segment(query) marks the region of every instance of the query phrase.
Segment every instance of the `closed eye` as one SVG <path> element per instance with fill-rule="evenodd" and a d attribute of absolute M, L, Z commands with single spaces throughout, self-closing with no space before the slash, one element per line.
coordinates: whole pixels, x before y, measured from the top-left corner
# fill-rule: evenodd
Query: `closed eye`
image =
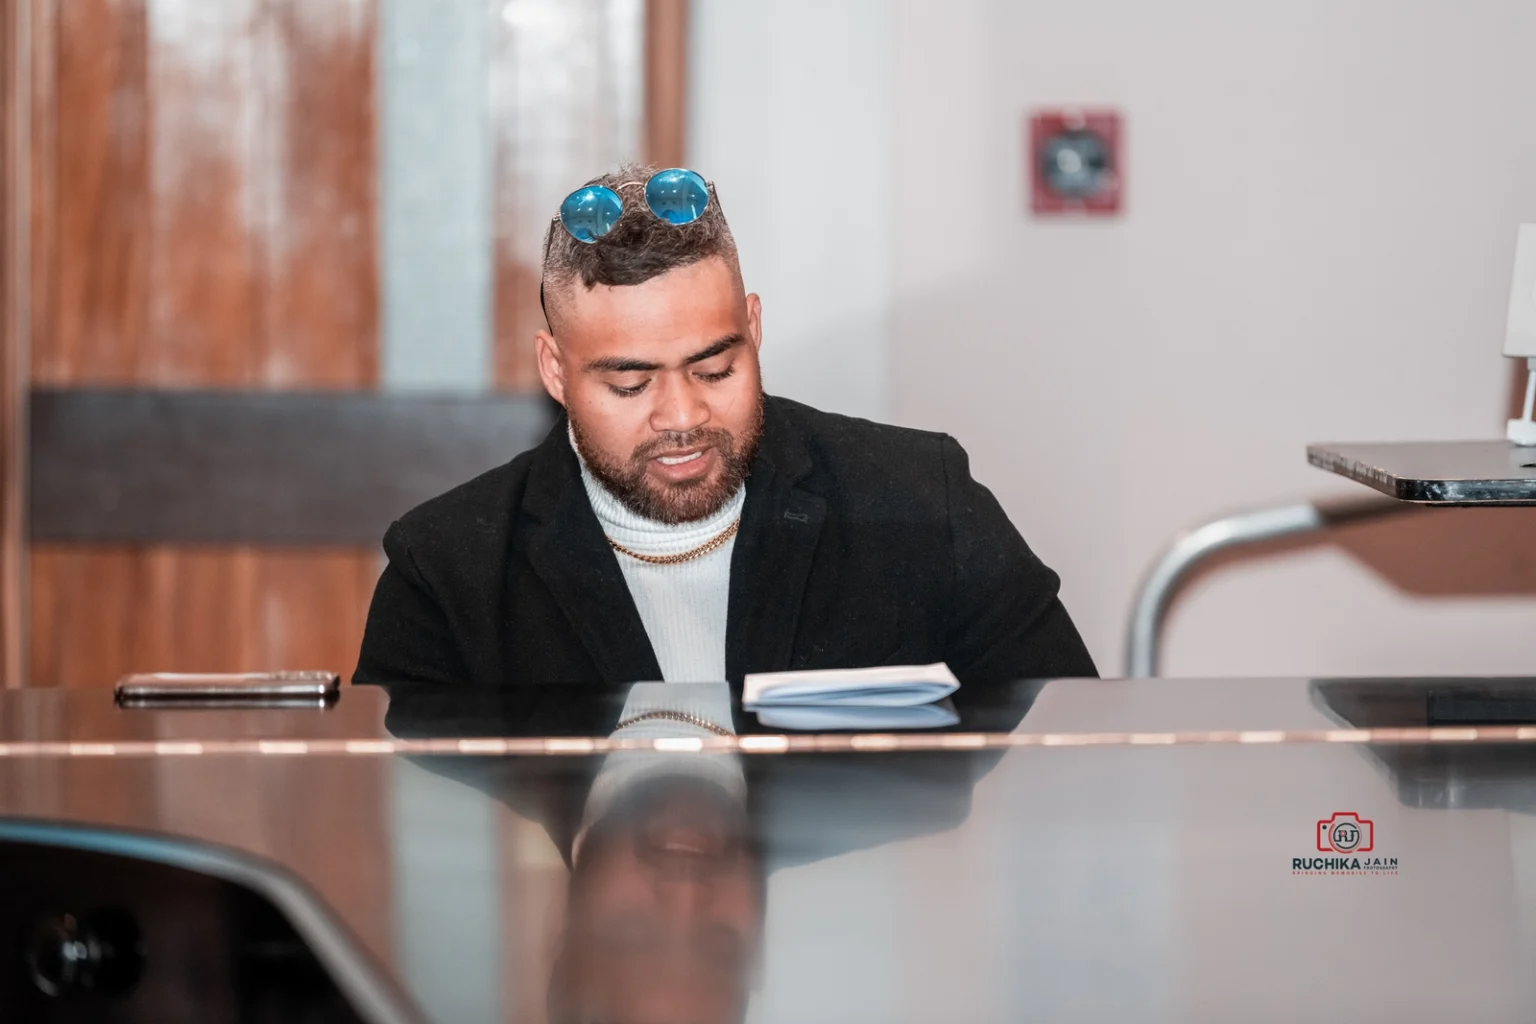
<path fill-rule="evenodd" d="M 721 371 L 709 373 L 695 373 L 698 379 L 707 383 L 717 383 L 723 381 L 733 375 L 734 371 L 734 363 Z"/>
<path fill-rule="evenodd" d="M 637 396 L 643 392 L 650 382 L 648 379 L 637 384 L 628 387 L 610 383 L 606 385 L 613 394 L 623 397 L 632 397 Z"/>

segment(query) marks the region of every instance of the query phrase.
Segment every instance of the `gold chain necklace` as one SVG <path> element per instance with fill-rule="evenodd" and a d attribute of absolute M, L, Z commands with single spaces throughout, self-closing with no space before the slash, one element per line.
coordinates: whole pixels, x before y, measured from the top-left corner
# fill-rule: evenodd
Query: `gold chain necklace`
<path fill-rule="evenodd" d="M 616 726 L 616 730 L 623 729 L 641 722 L 655 720 L 667 720 L 690 725 L 704 729 L 718 736 L 731 737 L 735 735 L 732 731 L 719 726 L 703 718 L 682 712 L 667 710 L 657 710 L 640 714 L 621 722 Z"/>
<path fill-rule="evenodd" d="M 651 565 L 671 565 L 689 561 L 706 555 L 716 550 L 736 535 L 740 521 L 739 516 L 721 533 L 698 547 L 677 554 L 660 556 L 643 554 L 630 549 L 609 537 L 608 542 L 615 551 Z"/>

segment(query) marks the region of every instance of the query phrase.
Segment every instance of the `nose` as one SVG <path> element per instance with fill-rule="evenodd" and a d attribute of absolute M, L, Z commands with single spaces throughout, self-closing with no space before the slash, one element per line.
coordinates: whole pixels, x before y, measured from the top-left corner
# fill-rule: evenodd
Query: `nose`
<path fill-rule="evenodd" d="M 659 433 L 671 432 L 686 433 L 705 425 L 710 417 L 709 407 L 688 373 L 678 374 L 666 373 L 658 381 L 657 400 L 651 411 L 650 428 Z"/>

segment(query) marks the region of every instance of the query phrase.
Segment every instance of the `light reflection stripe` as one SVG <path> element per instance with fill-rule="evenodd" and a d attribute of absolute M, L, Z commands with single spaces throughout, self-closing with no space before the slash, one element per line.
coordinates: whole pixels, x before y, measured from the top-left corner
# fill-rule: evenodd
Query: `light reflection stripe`
<path fill-rule="evenodd" d="M 592 739 L 557 739 L 546 741 L 546 751 L 550 753 L 561 753 L 580 754 L 596 752 L 603 741 Z"/>
<path fill-rule="evenodd" d="M 508 752 L 508 741 L 504 739 L 467 739 L 457 742 L 458 753 L 469 754 L 504 754 Z"/>
<path fill-rule="evenodd" d="M 1237 739 L 1238 743 L 1251 744 L 1281 743 L 1286 741 L 1286 733 L 1282 731 L 1245 731 L 1239 733 Z"/>
<path fill-rule="evenodd" d="M 1131 743 L 1142 734 L 1122 733 L 1066 733 L 1064 734 L 1043 734 L 1018 736 L 1012 745 L 1019 746 L 1089 746 L 1114 745 L 1120 742 Z"/>
<path fill-rule="evenodd" d="M 673 738 L 659 738 L 652 740 L 653 750 L 669 752 L 699 752 L 704 750 L 704 744 L 702 739 L 694 737 L 677 737 Z"/>
<path fill-rule="evenodd" d="M 1486 726 L 1478 727 L 1410 727 L 1377 729 L 1208 731 L 1175 732 L 812 734 L 698 738 L 686 737 L 635 739 L 545 737 L 395 739 L 235 740 L 173 741 L 128 740 L 115 742 L 49 741 L 0 741 L 0 757 L 65 758 L 262 755 L 267 756 L 326 755 L 342 756 L 497 755 L 566 756 L 637 750 L 716 753 L 870 752 L 1047 747 L 1352 744 L 1367 745 L 1502 743 L 1536 743 L 1536 727 Z"/>
<path fill-rule="evenodd" d="M 740 738 L 739 744 L 741 751 L 756 753 L 779 753 L 786 752 L 789 748 L 788 737 L 782 736 L 747 736 Z"/>
<path fill-rule="evenodd" d="M 311 744 L 304 741 L 264 741 L 257 742 L 258 753 L 266 755 L 303 755 L 310 752 Z"/>
<path fill-rule="evenodd" d="M 348 754 L 393 754 L 396 749 L 395 742 L 386 740 L 368 740 L 364 741 L 345 741 L 344 752 Z"/>
<path fill-rule="evenodd" d="M 69 743 L 65 745 L 70 756 L 114 756 L 117 752 L 117 745 L 110 743 Z"/>
<path fill-rule="evenodd" d="M 204 751 L 203 744 L 194 742 L 160 741 L 154 744 L 154 753 L 160 756 L 175 755 L 196 756 L 201 755 Z"/>
<path fill-rule="evenodd" d="M 1434 730 L 1434 735 L 1429 738 L 1433 742 L 1460 742 L 1475 741 L 1478 736 L 1479 730 L 1475 728 L 1441 728 Z"/>
<path fill-rule="evenodd" d="M 1370 730 L 1356 730 L 1339 730 L 1331 731 L 1326 737 L 1324 742 L 1347 743 L 1369 742 Z M 1530 739 L 1536 739 L 1536 730 L 1533 730 Z"/>

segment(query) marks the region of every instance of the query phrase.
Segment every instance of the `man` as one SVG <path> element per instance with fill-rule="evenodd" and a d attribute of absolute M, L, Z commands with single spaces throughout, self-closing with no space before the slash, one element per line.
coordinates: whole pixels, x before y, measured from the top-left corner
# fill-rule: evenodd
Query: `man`
<path fill-rule="evenodd" d="M 946 662 L 963 684 L 1097 673 L 1059 598 L 1057 576 L 1034 556 L 989 491 L 970 478 L 966 454 L 952 438 L 822 412 L 762 393 L 758 355 L 763 340 L 760 298 L 744 290 L 733 239 L 713 190 L 691 171 L 628 167 L 571 194 L 546 239 L 542 286 L 548 326 L 535 337 L 540 380 L 566 413 L 540 446 L 406 514 L 384 536 L 389 563 L 376 589 L 354 682 L 494 688 L 533 682 L 734 681 L 750 672 Z"/>

